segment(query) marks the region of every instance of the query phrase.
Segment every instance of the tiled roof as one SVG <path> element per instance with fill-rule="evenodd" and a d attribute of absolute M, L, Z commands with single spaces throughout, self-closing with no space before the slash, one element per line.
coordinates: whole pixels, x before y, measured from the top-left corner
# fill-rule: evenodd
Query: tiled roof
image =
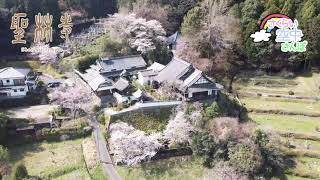
<path fill-rule="evenodd" d="M 97 91 L 99 89 L 100 85 L 107 84 L 112 87 L 112 80 L 109 79 L 100 74 L 99 72 L 94 70 L 95 69 L 89 69 L 86 71 L 87 72 L 83 74 L 79 72 L 77 72 L 87 83 L 92 89 L 92 90 Z"/>
<path fill-rule="evenodd" d="M 159 73 L 158 72 L 151 70 L 146 70 L 138 72 L 142 74 L 141 75 L 144 77 L 155 76 Z"/>
<path fill-rule="evenodd" d="M 101 72 L 111 72 L 127 70 L 135 69 L 139 68 L 143 68 L 147 66 L 147 65 L 143 58 L 139 55 L 137 56 L 128 56 L 113 58 L 109 59 L 107 58 L 103 58 L 97 62 L 101 68 L 100 71 Z"/>
<path fill-rule="evenodd" d="M 165 65 L 159 64 L 161 63 L 154 62 L 151 66 L 146 69 L 151 70 L 158 72 L 165 68 Z"/>
<path fill-rule="evenodd" d="M 20 68 L 6 67 L 8 68 L 0 69 L 0 78 L 2 79 L 19 78 L 25 78 L 31 71 L 31 69 L 27 68 Z"/>
<path fill-rule="evenodd" d="M 175 33 L 168 37 L 167 39 L 167 43 L 170 45 L 171 44 L 175 44 L 180 35 L 180 33 L 179 32 L 175 32 Z"/>
<path fill-rule="evenodd" d="M 197 69 L 195 69 L 195 71 L 185 79 L 179 88 L 179 89 L 184 90 L 197 81 L 202 75 L 202 71 L 201 71 Z"/>
<path fill-rule="evenodd" d="M 159 82 L 166 82 L 164 81 L 171 83 L 176 82 L 182 75 L 188 71 L 191 66 L 191 64 L 184 61 L 178 58 L 174 57 L 172 61 L 169 62 L 165 68 L 162 71 L 161 70 L 156 78 L 156 80 Z"/>
<path fill-rule="evenodd" d="M 113 84 L 113 87 L 120 91 L 122 91 L 126 89 L 129 85 L 129 82 L 126 80 L 122 78 L 119 78 L 119 80 Z"/>
<path fill-rule="evenodd" d="M 163 70 L 159 72 L 158 76 L 156 76 L 155 80 L 161 83 L 166 82 L 172 83 L 175 84 L 178 89 L 182 92 L 187 92 L 185 91 L 191 92 L 195 92 L 207 89 L 220 89 L 216 86 L 219 85 L 215 83 L 208 78 L 199 70 L 195 68 L 189 63 L 180 59 L 175 57 Z M 196 84 L 196 83 L 199 79 L 203 78 L 207 80 L 207 82 L 203 82 L 203 84 Z"/>

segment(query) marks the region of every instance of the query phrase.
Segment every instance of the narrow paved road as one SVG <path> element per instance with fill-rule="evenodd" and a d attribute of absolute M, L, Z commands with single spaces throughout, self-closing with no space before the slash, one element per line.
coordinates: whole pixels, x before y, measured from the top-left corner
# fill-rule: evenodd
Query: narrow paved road
<path fill-rule="evenodd" d="M 90 116 L 90 124 L 93 128 L 93 131 L 97 148 L 97 150 L 103 169 L 108 176 L 110 180 L 121 180 L 121 178 L 114 167 L 113 164 L 112 160 L 108 151 L 106 143 L 99 126 L 99 124 L 95 117 L 96 116 Z"/>

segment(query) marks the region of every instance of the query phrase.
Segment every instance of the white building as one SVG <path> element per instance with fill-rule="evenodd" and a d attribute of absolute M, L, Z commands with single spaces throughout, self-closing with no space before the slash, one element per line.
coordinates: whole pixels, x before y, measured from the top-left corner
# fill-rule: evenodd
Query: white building
<path fill-rule="evenodd" d="M 156 62 L 155 61 L 152 65 L 145 70 L 138 72 L 138 80 L 139 84 L 144 86 L 145 85 L 152 85 L 154 81 L 154 79 L 158 74 L 161 70 L 165 68 L 165 66 Z"/>
<path fill-rule="evenodd" d="M 36 87 L 35 79 L 31 79 L 31 69 L 23 68 L 18 68 L 8 67 L 6 68 L 0 69 L 0 97 L 4 98 L 9 97 L 21 97 L 26 96 L 28 92 L 34 90 Z"/>

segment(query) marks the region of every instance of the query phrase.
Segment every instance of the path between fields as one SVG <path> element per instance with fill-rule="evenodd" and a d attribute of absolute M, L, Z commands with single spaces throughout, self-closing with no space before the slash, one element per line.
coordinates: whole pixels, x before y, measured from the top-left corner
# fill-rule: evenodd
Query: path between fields
<path fill-rule="evenodd" d="M 90 125 L 93 127 L 93 131 L 96 145 L 98 154 L 104 171 L 108 176 L 110 180 L 121 180 L 121 178 L 117 172 L 113 165 L 113 163 L 108 150 L 107 147 L 106 143 L 100 129 L 99 124 L 94 115 L 89 117 L 90 121 Z"/>
<path fill-rule="evenodd" d="M 249 97 L 256 96 L 260 97 L 258 96 L 267 97 L 279 98 L 292 99 L 301 99 L 316 100 L 320 100 L 320 97 L 314 96 L 300 96 L 292 95 L 276 94 L 269 93 L 253 92 L 240 92 L 240 95 L 248 96 Z"/>

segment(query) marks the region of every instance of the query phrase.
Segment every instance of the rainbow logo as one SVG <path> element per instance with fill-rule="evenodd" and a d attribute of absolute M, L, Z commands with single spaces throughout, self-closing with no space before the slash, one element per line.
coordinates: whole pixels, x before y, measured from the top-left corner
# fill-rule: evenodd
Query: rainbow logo
<path fill-rule="evenodd" d="M 265 17 L 262 21 L 260 25 L 260 30 L 266 30 L 266 32 L 271 32 L 271 30 L 275 27 L 281 28 L 283 27 L 287 28 L 292 26 L 293 22 L 288 16 L 283 14 L 277 13 L 273 14 L 271 14 Z"/>
<path fill-rule="evenodd" d="M 276 37 L 274 42 L 281 43 L 281 51 L 284 52 L 304 52 L 306 51 L 306 47 L 308 43 L 306 40 L 302 41 L 301 42 L 303 35 L 302 30 L 298 29 L 298 22 L 296 19 L 292 20 L 286 15 L 278 13 L 274 13 L 276 14 L 271 14 L 265 17 L 260 24 L 260 28 L 259 31 L 255 32 L 256 33 L 250 35 L 254 42 L 256 42 L 269 41 L 271 36 L 271 31 L 276 28 L 275 33 Z"/>

